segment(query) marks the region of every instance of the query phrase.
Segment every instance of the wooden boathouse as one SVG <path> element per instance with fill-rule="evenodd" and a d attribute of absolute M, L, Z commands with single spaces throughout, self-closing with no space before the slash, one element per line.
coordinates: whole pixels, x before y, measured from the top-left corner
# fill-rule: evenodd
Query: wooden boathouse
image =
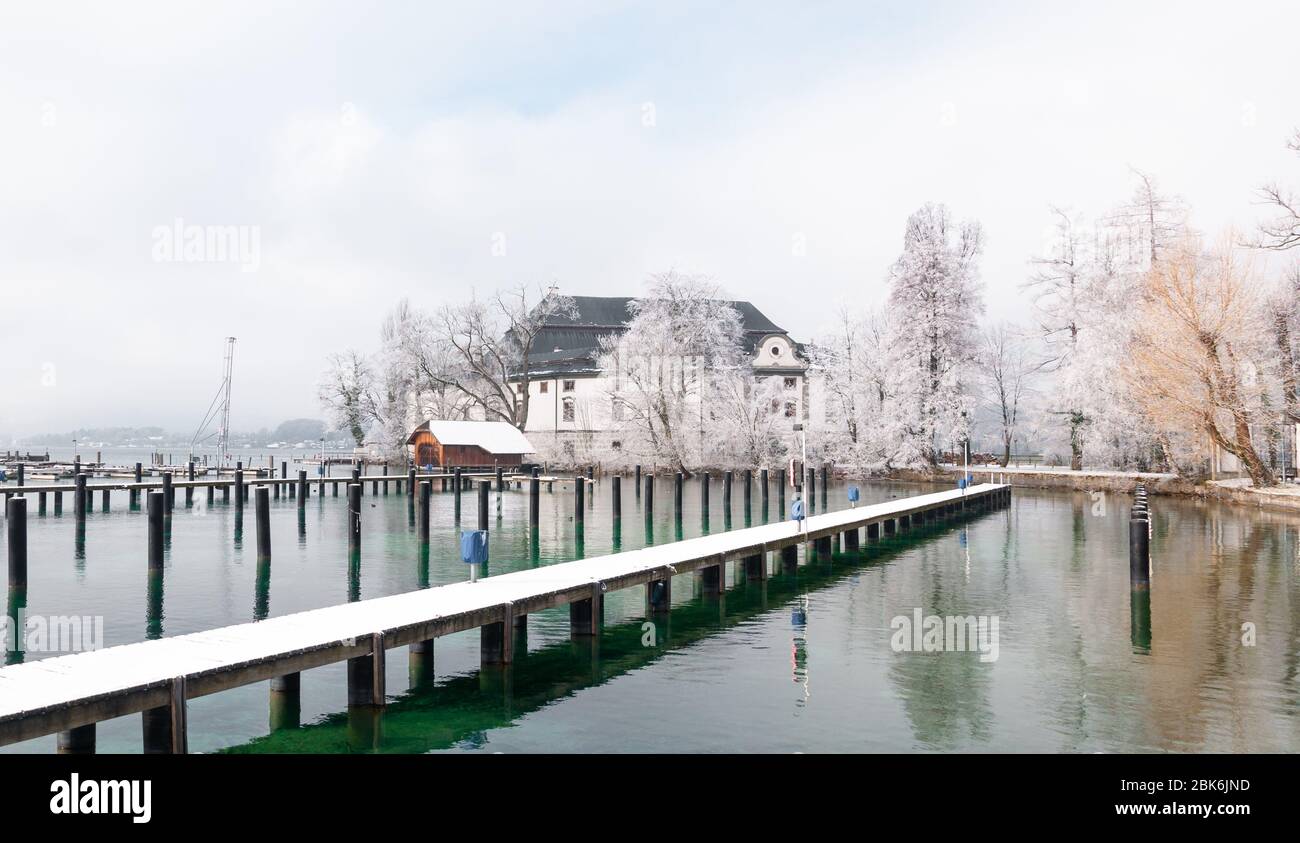
<path fill-rule="evenodd" d="M 423 468 L 453 466 L 468 468 L 522 465 L 524 455 L 532 453 L 534 449 L 521 431 L 506 422 L 429 420 L 419 425 L 408 438 L 407 443 L 415 466 Z"/>

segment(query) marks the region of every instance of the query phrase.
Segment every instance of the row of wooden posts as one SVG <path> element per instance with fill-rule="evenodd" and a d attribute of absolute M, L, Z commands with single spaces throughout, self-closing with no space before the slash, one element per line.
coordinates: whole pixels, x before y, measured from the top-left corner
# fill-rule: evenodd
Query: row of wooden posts
<path fill-rule="evenodd" d="M 180 700 L 142 713 L 145 752 L 185 752 L 184 685 L 178 684 Z M 348 659 L 348 707 L 383 706 L 383 644 L 377 642 L 369 655 Z M 26 588 L 26 498 L 17 497 L 8 502 L 10 588 Z M 161 575 L 165 521 L 170 511 L 167 487 L 147 493 L 148 561 L 151 582 Z M 526 614 L 482 627 L 481 655 L 484 665 L 511 662 L 512 638 L 528 620 Z M 965 501 L 949 503 L 932 512 L 924 511 L 866 524 L 866 539 L 878 539 L 935 518 L 966 513 Z M 269 571 L 271 547 L 269 508 L 271 489 L 262 484 L 254 492 L 258 569 Z M 353 559 L 360 559 L 362 484 L 358 470 L 346 485 L 349 514 L 349 552 Z M 271 679 L 272 719 L 278 711 L 292 713 L 299 708 L 300 674 L 293 673 Z M 593 594 L 592 599 L 570 602 L 570 622 L 573 635 L 595 635 L 600 622 L 600 596 Z M 405 489 L 419 510 L 419 537 L 422 544 L 428 544 L 432 479 L 416 483 L 415 469 L 409 469 Z M 58 733 L 59 752 L 94 752 L 95 730 L 94 724 Z M 671 602 L 671 578 L 646 583 L 646 610 L 652 616 L 668 612 Z M 433 639 L 410 645 L 411 672 L 432 674 Z M 478 529 L 488 530 L 491 481 L 477 481 Z M 701 567 L 701 585 L 706 594 L 719 592 L 724 584 L 721 566 Z M 762 554 L 742 559 L 745 578 L 766 579 L 768 570 Z M 534 472 L 529 479 L 530 521 L 535 527 L 540 482 L 554 483 Z M 792 573 L 798 564 L 797 544 L 779 549 L 779 568 Z M 450 478 L 440 478 L 444 489 L 451 483 L 459 505 L 461 491 L 474 481 L 456 470 Z M 303 471 L 295 483 L 285 482 L 302 507 L 310 491 Z M 835 535 L 849 552 L 859 548 L 859 532 L 855 527 Z M 829 535 L 817 538 L 808 552 L 829 557 L 833 539 Z M 583 512 L 588 477 L 574 484 L 575 513 Z M 642 476 L 647 509 L 653 506 L 654 476 Z M 709 478 L 701 477 L 700 499 L 707 511 Z M 395 479 L 401 494 L 401 478 L 375 478 L 374 491 Z M 679 474 L 674 477 L 675 498 L 680 501 L 684 478 Z M 621 477 L 613 477 L 613 499 L 621 501 Z M 507 481 L 499 470 L 495 479 L 498 491 L 504 490 Z M 724 499 L 729 479 L 724 473 Z M 980 508 L 995 501 L 979 500 Z M 1008 496 L 1003 493 L 996 500 L 1003 503 Z M 747 471 L 745 485 L 753 479 Z"/>
<path fill-rule="evenodd" d="M 6 493 L 9 587 L 26 592 L 27 583 L 27 501 L 23 492 L 37 494 L 40 514 L 46 513 L 46 492 L 39 487 L 21 487 Z M 269 503 L 271 496 L 296 498 L 299 510 L 304 509 L 311 492 L 306 470 L 299 470 L 296 482 L 288 478 L 287 463 L 281 462 L 280 478 L 258 484 L 254 500 L 258 562 L 270 561 Z M 361 540 L 361 501 L 365 479 L 372 479 L 372 494 L 388 494 L 390 481 L 395 483 L 398 495 L 403 492 L 403 478 L 387 475 L 365 478 L 356 467 L 348 479 L 319 478 L 320 495 L 328 481 L 337 497 L 339 482 L 347 481 L 349 555 L 359 559 Z M 163 570 L 165 521 L 174 511 L 176 490 L 170 471 L 163 474 L 160 489 L 147 491 L 148 569 L 152 572 Z M 417 533 L 420 544 L 429 545 L 432 480 L 418 482 L 415 467 L 408 467 L 404 489 L 418 507 Z M 208 504 L 213 504 L 217 485 L 221 485 L 223 500 L 228 503 L 234 488 L 235 508 L 241 512 L 251 490 L 244 480 L 242 464 L 237 464 L 233 481 L 205 484 Z M 453 490 L 455 517 L 459 523 L 462 494 L 475 480 L 459 466 L 438 478 L 443 491 Z M 581 532 L 585 523 L 588 485 L 595 474 L 590 467 L 574 477 L 574 528 Z M 529 529 L 535 532 L 539 529 L 540 483 L 547 482 L 549 491 L 554 489 L 555 477 L 541 478 L 539 469 L 534 467 L 529 478 Z M 636 465 L 633 475 L 636 493 L 643 498 L 643 511 L 647 522 L 653 518 L 655 477 Z M 84 472 L 77 475 L 73 506 L 79 523 L 83 523 L 93 499 Z M 477 488 L 478 530 L 488 530 L 491 481 L 479 480 Z M 613 475 L 611 493 L 612 516 L 617 522 L 622 516 L 622 475 Z M 680 521 L 683 514 L 684 473 L 673 474 L 674 516 Z M 707 520 L 710 507 L 710 474 L 699 474 L 701 511 Z M 731 512 L 734 471 L 725 471 L 722 477 L 723 510 Z M 770 470 L 758 470 L 758 483 L 764 512 L 770 503 Z M 745 469 L 741 481 L 746 512 L 752 506 L 754 470 Z M 786 469 L 776 470 L 778 512 L 785 510 Z M 501 466 L 495 469 L 496 491 L 503 492 L 508 482 Z M 811 500 L 817 477 L 810 468 L 805 479 Z M 186 507 L 193 503 L 194 486 L 184 487 Z M 138 506 L 140 488 L 130 488 L 131 507 Z M 61 512 L 62 491 L 54 491 L 55 513 Z M 827 469 L 823 467 L 822 504 L 826 504 Z M 142 481 L 142 465 L 135 464 L 136 483 Z M 108 510 L 110 489 L 104 488 L 104 510 Z M 189 463 L 187 474 L 193 481 L 194 463 Z"/>

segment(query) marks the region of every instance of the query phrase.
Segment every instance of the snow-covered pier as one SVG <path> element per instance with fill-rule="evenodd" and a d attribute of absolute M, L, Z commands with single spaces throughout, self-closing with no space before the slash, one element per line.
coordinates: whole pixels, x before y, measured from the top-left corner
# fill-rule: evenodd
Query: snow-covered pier
<path fill-rule="evenodd" d="M 528 614 L 567 605 L 573 637 L 599 636 L 605 594 L 613 590 L 644 586 L 647 615 L 663 614 L 670 610 L 672 577 L 699 571 L 706 594 L 724 588 L 726 564 L 734 561 L 745 579 L 767 579 L 770 569 L 795 573 L 801 544 L 806 556 L 828 554 L 835 538 L 847 549 L 859 548 L 863 529 L 867 541 L 921 524 L 985 511 L 1009 502 L 1010 488 L 1000 484 L 983 484 L 816 515 L 801 522 L 786 521 L 440 587 L 298 613 L 261 621 L 0 668 L 0 745 L 58 732 L 61 751 L 94 751 L 96 722 L 134 713 L 143 713 L 145 752 L 185 752 L 187 700 L 270 679 L 273 696 L 298 695 L 300 671 L 342 661 L 348 662 L 348 706 L 382 706 L 385 701 L 385 654 L 394 647 L 409 647 L 410 660 L 431 663 L 435 638 L 479 627 L 483 665 L 513 662 L 513 631 L 525 626 Z"/>

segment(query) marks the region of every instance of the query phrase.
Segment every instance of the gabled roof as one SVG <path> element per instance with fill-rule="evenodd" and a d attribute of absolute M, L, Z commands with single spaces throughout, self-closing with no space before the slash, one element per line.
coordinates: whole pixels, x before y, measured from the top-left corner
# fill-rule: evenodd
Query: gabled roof
<path fill-rule="evenodd" d="M 626 296 L 571 296 L 577 312 L 573 314 L 552 314 L 534 340 L 529 358 L 531 375 L 598 373 L 595 363 L 599 355 L 601 337 L 625 332 L 627 322 L 633 317 L 628 307 L 637 298 Z M 779 327 L 748 301 L 729 301 L 741 316 L 744 349 L 752 353 L 764 337 L 774 334 L 786 335 L 785 330 Z"/>
<path fill-rule="evenodd" d="M 523 433 L 509 423 L 499 421 L 431 420 L 420 424 L 408 438 L 407 444 L 413 444 L 419 431 L 429 431 L 441 445 L 466 446 L 477 446 L 491 454 L 522 454 L 533 453 L 534 449 Z"/>

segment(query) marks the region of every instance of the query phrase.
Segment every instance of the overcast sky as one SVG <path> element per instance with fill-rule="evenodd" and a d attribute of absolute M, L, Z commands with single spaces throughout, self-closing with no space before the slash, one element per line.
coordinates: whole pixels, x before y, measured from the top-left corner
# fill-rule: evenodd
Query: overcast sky
<path fill-rule="evenodd" d="M 0 18 L 0 437 L 95 426 L 156 424 L 184 433 L 200 421 L 219 382 L 224 336 L 238 336 L 232 426 L 248 430 L 297 416 L 322 416 L 314 392 L 328 352 L 349 346 L 372 351 L 383 312 L 403 296 L 424 307 L 521 281 L 551 283 L 572 294 L 636 294 L 649 273 L 670 268 L 711 275 L 735 297 L 748 299 L 802 341 L 825 327 L 837 303 L 863 306 L 881 298 L 907 215 L 925 201 L 944 201 L 957 217 L 981 220 L 988 242 L 982 265 L 990 319 L 1025 317 L 1026 260 L 1041 248 L 1053 203 L 1096 215 L 1128 196 L 1136 166 L 1191 202 L 1200 229 L 1253 225 L 1261 214 L 1252 190 L 1273 179 L 1300 188 L 1300 160 L 1283 145 L 1300 120 L 1295 90 L 1300 4 L 806 3 L 491 3 L 236 3 L 4 3 Z M 257 265 L 156 260 L 157 228 L 185 225 L 257 227 Z"/>

